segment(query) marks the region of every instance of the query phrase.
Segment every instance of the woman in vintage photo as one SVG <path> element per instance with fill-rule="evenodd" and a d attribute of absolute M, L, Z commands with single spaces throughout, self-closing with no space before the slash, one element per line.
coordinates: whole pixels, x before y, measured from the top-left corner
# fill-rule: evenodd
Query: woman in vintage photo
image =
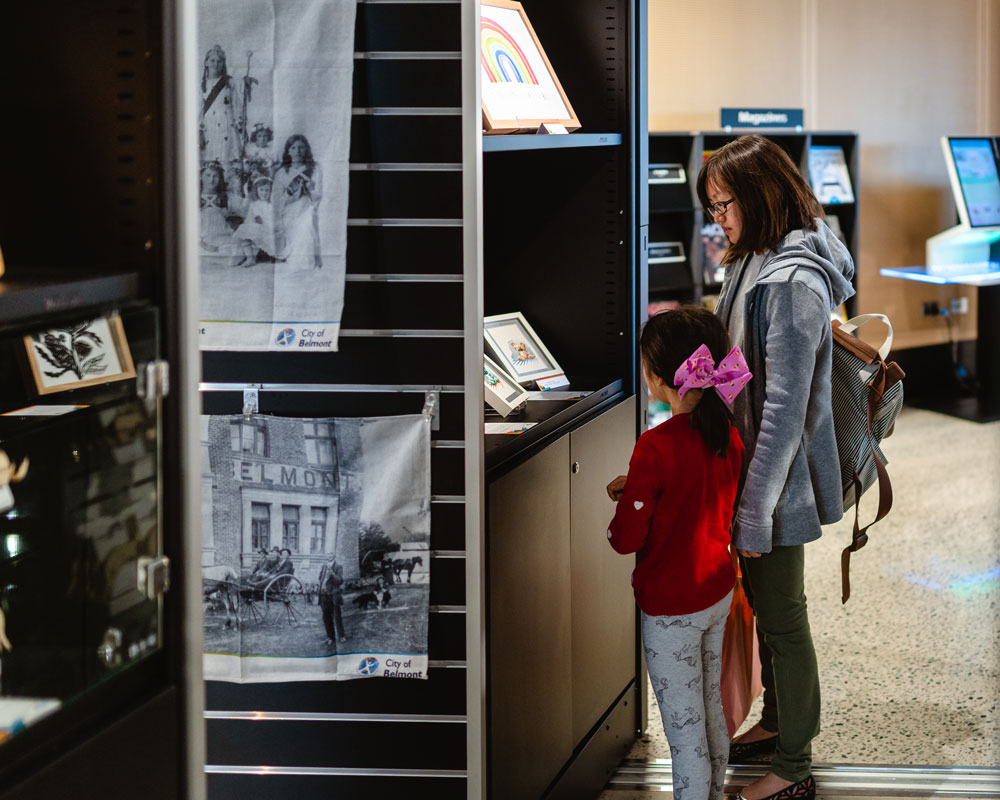
<path fill-rule="evenodd" d="M 305 135 L 295 133 L 286 140 L 281 161 L 274 175 L 272 194 L 276 228 L 275 236 L 278 258 L 296 269 L 322 268 L 317 212 L 322 190 L 320 167 L 314 160 L 311 148 Z"/>
<path fill-rule="evenodd" d="M 240 99 L 237 83 L 228 73 L 225 53 L 219 45 L 214 45 L 205 55 L 201 85 L 202 106 L 199 118 L 199 138 L 200 160 L 204 162 L 217 161 L 229 170 L 241 157 L 242 141 L 239 126 Z"/>

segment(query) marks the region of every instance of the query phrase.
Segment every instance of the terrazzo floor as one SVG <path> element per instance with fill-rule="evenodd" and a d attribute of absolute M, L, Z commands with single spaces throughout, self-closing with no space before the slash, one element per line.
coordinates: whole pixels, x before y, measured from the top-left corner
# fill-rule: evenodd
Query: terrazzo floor
<path fill-rule="evenodd" d="M 822 730 L 812 745 L 815 763 L 1000 766 L 1000 459 L 1000 422 L 980 424 L 908 407 L 899 415 L 894 434 L 883 442 L 894 493 L 893 511 L 870 530 L 869 544 L 851 557 L 851 600 L 841 605 L 840 551 L 851 539 L 853 517 L 825 529 L 823 538 L 807 546 L 806 583 L 811 622 L 823 688 Z M 629 758 L 670 758 L 655 699 L 650 691 L 648 734 L 634 745 Z M 633 800 L 670 796 L 606 789 L 599 800 Z M 862 523 L 875 517 L 876 498 L 867 496 L 862 501 Z M 759 698 L 741 732 L 759 717 Z"/>

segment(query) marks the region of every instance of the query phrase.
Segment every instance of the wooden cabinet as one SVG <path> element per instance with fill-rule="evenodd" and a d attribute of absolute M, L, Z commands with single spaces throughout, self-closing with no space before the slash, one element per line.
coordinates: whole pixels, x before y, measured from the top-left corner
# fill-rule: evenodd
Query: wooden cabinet
<path fill-rule="evenodd" d="M 607 543 L 606 529 L 615 509 L 604 488 L 614 476 L 625 472 L 635 439 L 635 400 L 633 396 L 562 437 L 488 486 L 489 618 L 489 660 L 491 797 L 507 800 L 535 799 L 560 790 L 563 779 L 582 781 L 572 796 L 596 795 L 607 774 L 623 756 L 635 733 L 634 713 L 615 717 L 617 727 L 600 725 L 633 685 L 636 672 L 636 617 L 629 576 L 635 561 L 616 554 Z M 619 739 L 619 746 L 594 748 L 586 765 L 577 766 L 597 732 Z"/>

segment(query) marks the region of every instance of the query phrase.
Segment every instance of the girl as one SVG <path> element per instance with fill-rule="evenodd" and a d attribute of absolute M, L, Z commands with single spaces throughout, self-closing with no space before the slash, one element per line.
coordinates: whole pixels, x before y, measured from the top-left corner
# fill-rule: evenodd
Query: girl
<path fill-rule="evenodd" d="M 296 269 L 322 268 L 317 209 L 322 196 L 321 171 L 314 159 L 308 140 L 301 134 L 294 134 L 286 141 L 281 162 L 275 173 L 272 195 L 275 208 L 277 256 Z"/>
<path fill-rule="evenodd" d="M 201 172 L 200 227 L 200 241 L 202 253 L 229 256 L 235 255 L 237 251 L 236 243 L 232 237 L 232 229 L 228 220 L 230 214 L 225 176 L 222 166 L 216 162 L 211 162 L 204 165 Z"/>
<path fill-rule="evenodd" d="M 271 179 L 263 175 L 257 175 L 251 184 L 251 198 L 245 220 L 233 233 L 233 238 L 238 240 L 244 259 L 235 266 L 251 267 L 260 261 L 271 261 L 275 250 L 274 235 L 274 222 L 271 203 Z"/>
<path fill-rule="evenodd" d="M 731 421 L 729 404 L 751 377 L 738 347 L 731 350 L 725 328 L 712 312 L 700 307 L 684 306 L 653 316 L 644 326 L 640 339 L 643 376 L 651 395 L 672 407 L 673 417 L 644 433 L 635 445 L 627 477 L 619 476 L 606 488 L 618 507 L 607 534 L 611 544 L 620 554 L 639 552 L 631 583 L 642 614 L 642 634 L 648 669 L 672 755 L 673 791 L 676 800 L 722 800 L 728 752 L 728 733 L 721 702 L 720 678 L 722 639 L 736 579 L 729 550 L 731 521 L 744 448 Z"/>
<path fill-rule="evenodd" d="M 748 455 L 733 525 L 733 542 L 740 555 L 744 589 L 755 613 L 764 689 L 762 719 L 731 745 L 731 761 L 738 762 L 752 755 L 775 753 L 768 773 L 741 791 L 742 800 L 778 800 L 815 797 L 815 785 L 811 772 L 811 741 L 819 731 L 820 687 L 804 592 L 804 544 L 821 537 L 821 526 L 841 519 L 843 507 L 831 402 L 832 337 L 829 313 L 855 292 L 850 282 L 854 268 L 849 252 L 822 220 L 822 208 L 799 170 L 782 148 L 764 137 L 748 134 L 725 145 L 706 159 L 697 181 L 698 195 L 707 212 L 722 228 L 730 243 L 721 263 L 727 268 L 717 311 L 734 343 L 742 347 L 751 369 L 763 378 L 734 404 L 735 421 Z"/>

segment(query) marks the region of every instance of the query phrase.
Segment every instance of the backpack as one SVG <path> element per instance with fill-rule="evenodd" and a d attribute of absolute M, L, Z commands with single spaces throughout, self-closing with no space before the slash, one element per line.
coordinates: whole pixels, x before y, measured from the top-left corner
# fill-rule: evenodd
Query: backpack
<path fill-rule="evenodd" d="M 892 345 L 892 329 L 888 318 L 880 314 L 863 314 L 843 323 L 833 319 L 832 405 L 845 512 L 854 506 L 855 514 L 852 541 L 842 552 L 842 603 L 846 603 L 850 595 L 849 566 L 851 553 L 866 545 L 868 528 L 885 517 L 892 505 L 892 488 L 886 468 L 887 461 L 879 446 L 882 439 L 892 433 L 894 423 L 903 405 L 903 370 L 894 362 L 885 363 Z M 879 493 L 878 511 L 874 520 L 862 528 L 859 524 L 859 503 L 861 495 L 877 481 Z M 889 328 L 884 341 L 877 349 L 858 338 L 859 328 L 875 320 L 883 322 Z"/>

